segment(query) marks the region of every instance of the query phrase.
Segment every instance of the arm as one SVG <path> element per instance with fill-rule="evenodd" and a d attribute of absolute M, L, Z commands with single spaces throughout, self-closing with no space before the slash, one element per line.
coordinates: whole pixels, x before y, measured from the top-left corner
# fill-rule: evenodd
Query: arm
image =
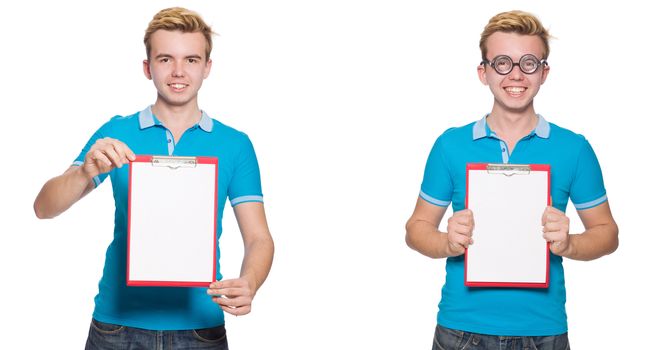
<path fill-rule="evenodd" d="M 65 211 L 87 194 L 94 188 L 93 177 L 89 178 L 84 172 L 80 166 L 70 166 L 63 174 L 53 178 L 46 182 L 36 198 L 34 204 L 34 209 L 36 216 L 40 219 L 53 218 Z"/>
<path fill-rule="evenodd" d="M 474 225 L 473 212 L 467 209 L 455 212 L 453 216 L 448 219 L 447 233 L 437 230 L 446 211 L 446 207 L 439 206 L 431 204 L 420 198 L 418 198 L 414 212 L 406 225 L 406 242 L 409 247 L 431 258 L 443 258 L 453 256 L 457 256 L 463 254 L 468 245 L 473 244 L 472 235 Z"/>
<path fill-rule="evenodd" d="M 36 198 L 34 204 L 34 210 L 37 217 L 41 219 L 55 217 L 65 211 L 87 194 L 94 188 L 93 178 L 99 174 L 108 172 L 115 167 L 119 167 L 135 159 L 134 153 L 124 144 L 117 140 L 106 138 L 97 141 L 85 155 L 84 162 L 81 166 L 72 166 L 61 175 L 47 181 Z"/>
<path fill-rule="evenodd" d="M 595 207 L 578 211 L 578 214 L 584 225 L 585 231 L 579 234 L 569 234 L 569 219 L 564 213 L 552 207 L 548 207 L 543 215 L 544 237 L 551 243 L 550 248 L 554 254 L 569 258 L 575 260 L 593 260 L 603 256 L 614 252 L 617 248 L 619 243 L 618 238 L 618 227 L 613 218 L 611 212 L 609 202 L 605 202 Z"/>
<path fill-rule="evenodd" d="M 236 205 L 234 210 L 243 239 L 245 248 L 240 275 L 239 279 L 228 279 L 213 282 L 206 293 L 213 295 L 213 301 L 220 305 L 224 311 L 237 316 L 246 314 L 251 311 L 251 303 L 258 289 L 264 282 L 271 268 L 274 251 L 274 244 L 267 225 L 263 203 L 258 202 L 247 202 Z"/>

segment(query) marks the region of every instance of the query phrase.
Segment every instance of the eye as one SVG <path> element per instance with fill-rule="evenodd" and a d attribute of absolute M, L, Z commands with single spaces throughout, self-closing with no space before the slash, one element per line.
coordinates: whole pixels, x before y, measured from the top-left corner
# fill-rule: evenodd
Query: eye
<path fill-rule="evenodd" d="M 165 58 L 161 58 L 160 61 L 162 63 L 167 63 L 171 60 L 169 58 L 163 57 Z"/>
<path fill-rule="evenodd" d="M 532 72 L 536 70 L 540 64 L 537 58 L 532 55 L 526 55 L 522 57 L 520 62 L 522 70 L 528 72 Z"/>
<path fill-rule="evenodd" d="M 495 66 L 500 70 L 503 71 L 509 70 L 512 64 L 511 60 L 507 58 L 503 57 L 502 57 L 494 61 Z"/>
<path fill-rule="evenodd" d="M 198 59 L 194 58 L 188 58 L 188 63 L 197 63 L 198 61 Z"/>
<path fill-rule="evenodd" d="M 533 60 L 527 60 L 522 63 L 525 70 L 532 70 L 536 68 L 537 64 L 537 62 Z"/>

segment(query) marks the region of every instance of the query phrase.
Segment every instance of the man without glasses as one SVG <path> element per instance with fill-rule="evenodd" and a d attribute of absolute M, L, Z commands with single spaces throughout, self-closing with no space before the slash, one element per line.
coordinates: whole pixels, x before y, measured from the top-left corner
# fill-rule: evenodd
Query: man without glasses
<path fill-rule="evenodd" d="M 251 304 L 256 292 L 268 275 L 272 263 L 274 247 L 267 225 L 262 199 L 259 169 L 253 147 L 247 135 L 212 119 L 197 106 L 198 90 L 211 71 L 212 30 L 197 13 L 181 8 L 168 8 L 157 13 L 149 24 L 144 39 L 147 57 L 143 64 L 144 75 L 156 85 L 157 97 L 154 104 L 131 116 L 115 116 L 96 131 L 68 170 L 47 182 L 35 200 L 34 209 L 38 218 L 51 218 L 59 215 L 91 191 L 109 176 L 112 181 L 116 209 L 115 216 L 114 239 L 107 250 L 105 264 L 86 345 L 87 349 L 228 349 L 224 325 L 224 311 L 237 316 L 251 312 Z M 240 278 L 223 280 L 220 272 L 209 288 L 127 287 L 126 279 L 128 167 L 124 165 L 135 158 L 135 154 L 182 156 L 206 156 L 219 158 L 217 193 L 218 201 L 217 238 L 221 233 L 221 219 L 227 196 L 234 209 L 245 246 Z"/>

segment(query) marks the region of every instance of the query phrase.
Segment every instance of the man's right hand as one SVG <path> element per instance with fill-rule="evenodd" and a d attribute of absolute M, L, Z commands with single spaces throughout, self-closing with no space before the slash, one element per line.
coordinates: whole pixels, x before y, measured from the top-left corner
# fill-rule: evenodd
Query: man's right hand
<path fill-rule="evenodd" d="M 116 139 L 108 138 L 98 139 L 85 156 L 82 168 L 83 172 L 90 180 L 94 177 L 108 172 L 115 168 L 120 168 L 125 164 L 136 159 L 135 155 L 126 144 Z"/>
<path fill-rule="evenodd" d="M 472 237 L 474 226 L 474 219 L 472 211 L 469 208 L 456 212 L 448 219 L 447 232 L 448 245 L 447 250 L 449 256 L 458 256 L 464 254 L 466 248 L 470 245 L 474 243 Z"/>
<path fill-rule="evenodd" d="M 73 165 L 66 170 L 63 174 L 53 178 L 46 182 L 35 200 L 34 207 L 35 213 L 38 218 L 53 218 L 63 212 L 94 188 L 93 177 L 106 173 L 116 167 L 120 168 L 125 164 L 136 159 L 135 154 L 121 141 L 110 138 L 98 139 L 87 153 L 81 166 Z"/>

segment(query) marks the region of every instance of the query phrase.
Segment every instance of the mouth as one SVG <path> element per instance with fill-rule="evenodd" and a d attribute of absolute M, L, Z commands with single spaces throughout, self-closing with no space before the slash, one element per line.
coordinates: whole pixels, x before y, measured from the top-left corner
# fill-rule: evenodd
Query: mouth
<path fill-rule="evenodd" d="M 511 87 L 505 87 L 504 90 L 509 94 L 513 96 L 519 96 L 523 94 L 527 89 L 526 87 L 513 86 Z"/>
<path fill-rule="evenodd" d="M 170 87 L 175 91 L 181 91 L 185 89 L 188 85 L 183 83 L 168 83 L 170 84 L 166 84 Z"/>

